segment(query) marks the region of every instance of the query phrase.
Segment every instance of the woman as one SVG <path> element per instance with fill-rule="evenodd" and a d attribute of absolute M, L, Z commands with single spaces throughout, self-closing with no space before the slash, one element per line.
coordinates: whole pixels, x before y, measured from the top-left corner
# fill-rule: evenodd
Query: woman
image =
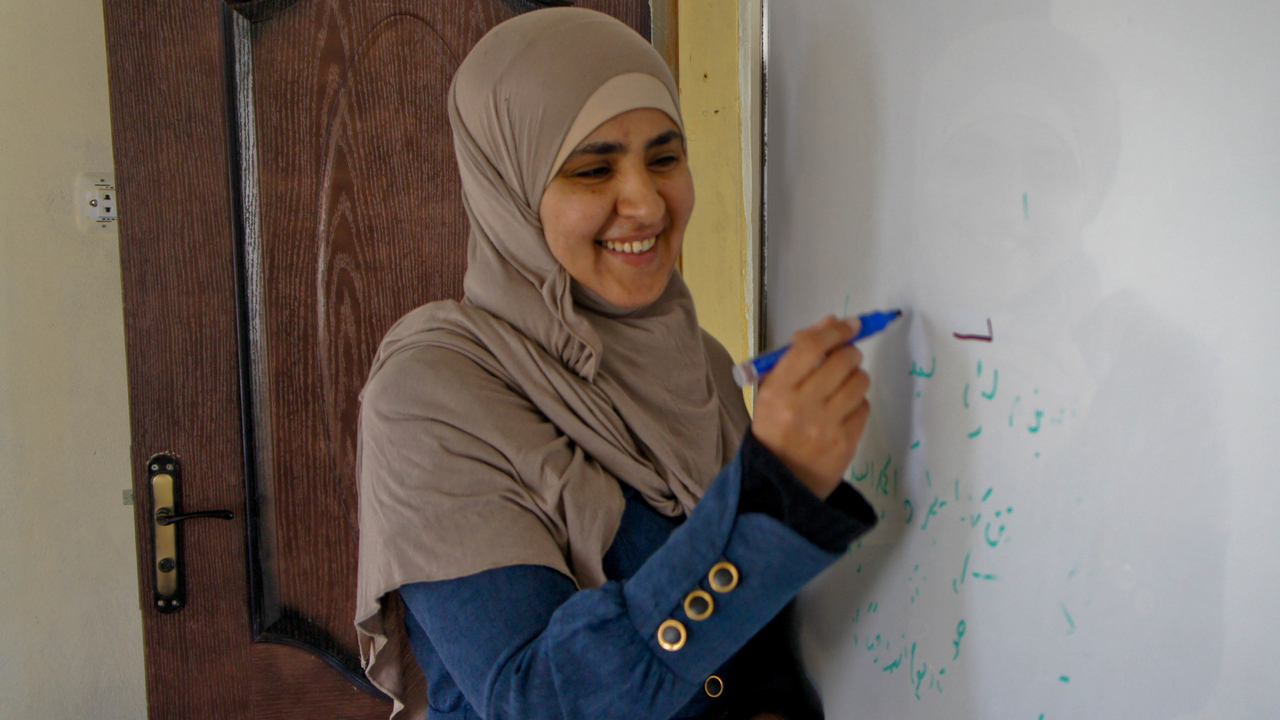
<path fill-rule="evenodd" d="M 368 676 L 396 700 L 394 716 L 414 717 L 443 718 L 818 718 L 822 712 L 794 657 L 785 607 L 804 584 L 841 555 L 851 540 L 875 524 L 871 508 L 841 478 L 865 426 L 867 381 L 857 350 L 845 345 L 856 329 L 833 318 L 797 335 L 794 347 L 760 389 L 753 423 L 732 380 L 726 350 L 699 329 L 689 292 L 674 268 L 694 201 L 675 83 L 654 49 L 625 25 L 600 13 L 564 7 L 525 14 L 496 27 L 478 43 L 457 71 L 448 101 L 471 230 L 465 301 L 432 303 L 403 317 L 383 340 L 364 390 L 360 434 L 361 537 L 357 623 Z"/>

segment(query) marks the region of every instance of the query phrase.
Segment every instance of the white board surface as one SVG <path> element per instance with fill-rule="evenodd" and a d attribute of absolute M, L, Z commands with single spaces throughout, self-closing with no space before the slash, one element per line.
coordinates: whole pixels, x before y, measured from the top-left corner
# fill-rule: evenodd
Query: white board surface
<path fill-rule="evenodd" d="M 849 479 L 883 513 L 879 526 L 801 596 L 802 648 L 830 718 L 920 719 L 1277 718 L 1280 709 L 1280 371 L 1280 3 L 1268 1 L 768 0 L 768 41 L 766 314 L 772 344 L 826 315 L 902 306 L 909 315 L 863 346 L 872 380 L 873 416 Z"/>

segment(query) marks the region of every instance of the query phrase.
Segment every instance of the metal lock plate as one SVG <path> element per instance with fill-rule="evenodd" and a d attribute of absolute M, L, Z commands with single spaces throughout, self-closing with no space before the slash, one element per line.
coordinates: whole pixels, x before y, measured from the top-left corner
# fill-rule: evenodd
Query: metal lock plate
<path fill-rule="evenodd" d="M 148 464 L 148 471 L 152 502 L 151 507 L 152 553 L 154 583 L 153 606 L 162 613 L 171 613 L 181 609 L 186 603 L 181 548 L 182 527 L 180 523 L 162 524 L 161 518 L 178 514 L 181 500 L 180 495 L 181 468 L 178 459 L 171 454 L 163 453 L 153 456 Z"/>

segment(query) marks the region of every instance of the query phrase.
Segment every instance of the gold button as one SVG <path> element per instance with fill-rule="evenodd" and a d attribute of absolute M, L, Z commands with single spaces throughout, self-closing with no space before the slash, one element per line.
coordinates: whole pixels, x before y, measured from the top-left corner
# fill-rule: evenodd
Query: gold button
<path fill-rule="evenodd" d="M 672 619 L 668 619 L 659 626 L 657 633 L 658 644 L 664 649 L 670 651 L 677 651 L 683 647 L 687 639 L 687 633 L 683 624 L 676 620 Z"/>
<path fill-rule="evenodd" d="M 704 689 L 707 695 L 713 698 L 719 697 L 724 692 L 724 682 L 717 676 L 713 675 L 708 677 L 704 684 Z"/>
<path fill-rule="evenodd" d="M 687 615 L 691 620 L 700 621 L 710 617 L 714 608 L 714 601 L 711 595 L 703 590 L 699 589 L 695 589 L 686 596 L 683 606 Z"/>
<path fill-rule="evenodd" d="M 712 567 L 708 575 L 708 579 L 711 589 L 718 593 L 726 593 L 734 589 L 739 581 L 739 571 L 733 564 L 726 561 L 720 561 Z"/>

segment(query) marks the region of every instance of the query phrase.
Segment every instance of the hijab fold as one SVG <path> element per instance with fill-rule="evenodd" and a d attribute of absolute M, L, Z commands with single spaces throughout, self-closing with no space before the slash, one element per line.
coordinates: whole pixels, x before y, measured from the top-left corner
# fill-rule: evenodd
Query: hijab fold
<path fill-rule="evenodd" d="M 433 302 L 408 314 L 389 330 L 375 357 L 362 397 L 357 466 L 360 495 L 360 538 L 356 623 L 366 675 L 394 699 L 393 717 L 425 718 L 425 685 L 405 638 L 403 606 L 395 590 L 408 583 L 445 580 L 516 564 L 543 565 L 567 574 L 581 589 L 603 585 L 602 559 L 617 531 L 625 505 L 619 481 L 635 489 L 656 510 L 671 517 L 688 513 L 736 450 L 749 422 L 725 349 L 699 328 L 689 290 L 676 270 L 657 301 L 640 309 L 617 308 L 573 281 L 548 249 L 537 214 L 544 189 L 566 154 L 603 121 L 634 108 L 660 108 L 682 127 L 675 83 L 663 61 L 643 37 L 608 15 L 572 7 L 527 12 L 492 29 L 459 66 L 449 93 L 449 109 L 470 231 L 464 302 Z"/>

